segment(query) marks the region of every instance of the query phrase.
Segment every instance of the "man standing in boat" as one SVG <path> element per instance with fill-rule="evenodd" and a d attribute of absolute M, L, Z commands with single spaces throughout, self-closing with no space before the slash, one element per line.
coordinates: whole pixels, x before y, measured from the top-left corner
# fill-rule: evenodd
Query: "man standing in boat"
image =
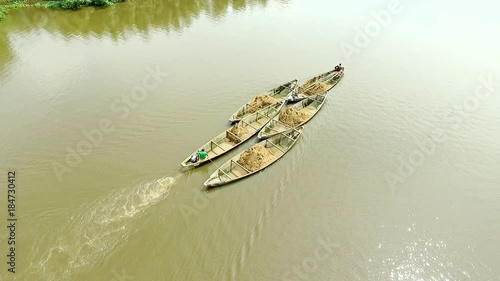
<path fill-rule="evenodd" d="M 341 63 L 338 64 L 340 65 L 335 66 L 335 71 L 337 71 L 337 72 L 342 70 L 343 68 Z"/>

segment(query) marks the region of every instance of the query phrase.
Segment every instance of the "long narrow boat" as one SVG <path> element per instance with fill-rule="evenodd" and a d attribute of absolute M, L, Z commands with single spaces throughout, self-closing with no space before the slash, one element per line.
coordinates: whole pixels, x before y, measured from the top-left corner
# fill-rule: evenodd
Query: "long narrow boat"
<path fill-rule="evenodd" d="M 297 80 L 293 80 L 268 91 L 261 95 L 268 95 L 277 100 L 275 102 L 282 102 L 288 98 L 294 91 L 297 87 Z M 229 119 L 230 122 L 236 122 L 247 116 L 252 114 L 256 111 L 262 109 L 252 105 L 252 101 L 250 101 L 237 110 Z M 272 105 L 267 105 L 270 106 Z"/>
<path fill-rule="evenodd" d="M 336 85 L 339 83 L 344 74 L 344 67 L 339 70 L 332 70 L 317 76 L 307 81 L 303 84 L 297 88 L 296 94 L 292 94 L 287 100 L 292 103 L 300 101 L 306 99 L 307 97 L 329 91 Z"/>
<path fill-rule="evenodd" d="M 258 143 L 234 157 L 225 163 L 210 176 L 208 180 L 205 181 L 204 185 L 208 188 L 224 185 L 250 176 L 259 172 L 274 163 L 288 152 L 297 141 L 302 133 L 303 127 L 300 127 L 289 132 L 279 134 L 271 138 Z M 258 146 L 265 149 L 269 156 L 263 160 L 251 170 L 240 163 L 241 156 L 248 151 L 256 148 Z"/>
<path fill-rule="evenodd" d="M 280 122 L 280 117 L 286 112 L 283 111 L 271 120 L 258 134 L 258 139 L 261 140 L 289 131 L 296 127 L 302 126 L 312 119 L 319 111 L 323 106 L 326 100 L 326 91 L 324 93 L 308 97 L 300 102 L 291 105 L 286 108 L 292 108 L 298 112 L 303 113 L 305 117 L 303 121 L 295 126 L 291 126 L 281 121 Z"/>
<path fill-rule="evenodd" d="M 265 108 L 245 117 L 238 123 L 234 125 L 229 129 L 220 134 L 205 144 L 184 160 L 181 164 L 184 167 L 195 167 L 206 163 L 228 152 L 243 143 L 254 135 L 279 113 L 285 103 L 284 101 L 281 103 L 277 103 L 272 106 Z M 190 160 L 192 156 L 202 149 L 206 151 L 208 157 L 203 160 L 199 160 L 194 163 Z M 238 130 L 241 134 L 235 134 Z"/>

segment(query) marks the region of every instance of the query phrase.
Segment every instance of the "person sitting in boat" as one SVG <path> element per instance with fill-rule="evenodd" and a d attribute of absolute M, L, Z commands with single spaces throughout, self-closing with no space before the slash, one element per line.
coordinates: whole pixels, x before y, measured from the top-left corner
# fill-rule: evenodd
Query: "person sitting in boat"
<path fill-rule="evenodd" d="M 290 101 L 295 101 L 298 97 L 299 96 L 295 93 L 294 93 L 290 96 L 289 96 L 287 100 Z"/>
<path fill-rule="evenodd" d="M 335 66 L 335 71 L 337 71 L 337 72 L 342 70 L 342 67 L 341 62 L 339 65 Z"/>
<path fill-rule="evenodd" d="M 198 162 L 199 158 L 199 156 L 197 155 L 193 155 L 190 159 L 191 163 L 195 163 Z"/>
<path fill-rule="evenodd" d="M 204 149 L 200 150 L 202 151 L 198 151 L 197 155 L 200 161 L 201 159 L 202 161 L 206 159 L 208 155 L 207 152 L 206 153 Z"/>

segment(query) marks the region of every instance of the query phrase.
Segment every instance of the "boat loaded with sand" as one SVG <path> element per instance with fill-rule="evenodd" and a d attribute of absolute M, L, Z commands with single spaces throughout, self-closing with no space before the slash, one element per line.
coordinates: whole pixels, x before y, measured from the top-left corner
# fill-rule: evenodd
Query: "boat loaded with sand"
<path fill-rule="evenodd" d="M 252 114 L 261 109 L 267 106 L 270 106 L 276 103 L 285 101 L 295 90 L 297 87 L 297 80 L 293 80 L 289 82 L 279 86 L 264 93 L 256 97 L 252 100 L 247 103 L 235 112 L 229 119 L 230 122 L 236 122 L 247 116 Z"/>
<path fill-rule="evenodd" d="M 226 153 L 240 145 L 254 135 L 279 113 L 285 103 L 283 100 L 281 103 L 275 103 L 241 119 L 238 123 L 232 126 L 231 128 L 220 134 L 205 144 L 184 160 L 181 164 L 184 167 L 195 167 L 201 165 Z M 203 160 L 199 160 L 194 163 L 190 160 L 192 155 L 196 155 L 198 151 L 203 149 L 207 154 L 207 158 Z"/>
<path fill-rule="evenodd" d="M 268 139 L 262 141 L 258 143 L 234 157 L 225 163 L 211 175 L 204 185 L 209 188 L 223 185 L 245 178 L 259 172 L 274 163 L 288 152 L 297 141 L 302 133 L 303 127 L 299 127 L 288 132 L 278 134 Z"/>
<path fill-rule="evenodd" d="M 293 96 L 287 101 L 292 102 L 297 102 L 306 99 L 307 97 L 329 91 L 340 81 L 344 74 L 344 67 L 339 70 L 332 70 L 317 76 L 307 81 L 302 85 L 297 88 L 297 92 L 296 96 Z"/>
<path fill-rule="evenodd" d="M 302 126 L 312 119 L 319 111 L 323 106 L 326 100 L 327 91 L 324 93 L 308 97 L 300 102 L 288 106 L 269 122 L 258 134 L 258 139 L 261 140 L 289 131 L 296 127 Z"/>

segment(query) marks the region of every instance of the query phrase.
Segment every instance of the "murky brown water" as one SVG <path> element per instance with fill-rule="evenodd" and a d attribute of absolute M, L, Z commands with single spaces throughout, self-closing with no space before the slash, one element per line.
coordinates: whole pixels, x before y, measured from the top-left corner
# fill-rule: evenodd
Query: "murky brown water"
<path fill-rule="evenodd" d="M 130 1 L 105 9 L 84 9 L 74 12 L 21 9 L 13 12 L 0 25 L 0 136 L 1 198 L 5 198 L 6 171 L 16 169 L 18 190 L 17 274 L 7 273 L 5 231 L 0 231 L 0 280 L 455 280 L 500 280 L 500 110 L 500 75 L 498 3 L 489 0 L 477 7 L 450 1 L 401 1 L 398 5 L 383 1 L 264 0 L 152 1 Z M 208 192 L 201 185 L 216 168 L 213 164 L 182 173 L 179 163 L 195 149 L 228 127 L 227 118 L 249 98 L 297 77 L 301 81 L 332 68 L 341 61 L 347 70 L 343 81 L 332 90 L 322 111 L 306 126 L 303 137 L 283 159 L 261 173 L 246 180 Z M 217 166 L 256 141 L 251 141 L 216 162 Z M 1 199 L 0 222 L 6 224 L 6 199 Z"/>

